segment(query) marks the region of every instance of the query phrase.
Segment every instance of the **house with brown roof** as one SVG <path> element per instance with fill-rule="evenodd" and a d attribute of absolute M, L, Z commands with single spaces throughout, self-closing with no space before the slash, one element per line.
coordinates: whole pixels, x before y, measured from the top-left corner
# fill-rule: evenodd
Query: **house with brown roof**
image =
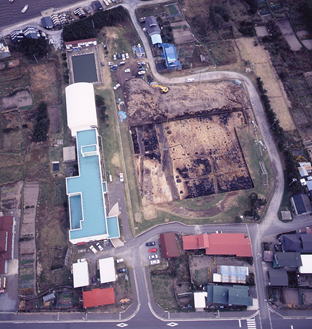
<path fill-rule="evenodd" d="M 252 250 L 250 240 L 245 234 L 241 233 L 215 233 L 209 234 L 205 233 L 200 235 L 191 235 L 182 237 L 183 245 L 183 250 L 192 250 L 205 249 L 206 255 L 233 255 L 239 257 L 252 257 Z"/>
<path fill-rule="evenodd" d="M 86 308 L 91 308 L 100 306 L 109 305 L 115 304 L 115 294 L 114 290 L 111 286 L 110 288 L 98 288 L 87 291 L 83 291 L 83 307 Z"/>
<path fill-rule="evenodd" d="M 0 274 L 5 274 L 7 271 L 8 263 L 9 259 L 10 261 L 13 257 L 12 237 L 13 233 L 13 217 L 11 216 L 1 216 L 0 219 Z"/>
<path fill-rule="evenodd" d="M 179 246 L 176 233 L 170 232 L 166 232 L 168 233 L 164 233 L 160 234 L 160 239 L 159 241 L 161 254 L 163 258 L 171 258 L 180 256 L 181 252 Z"/>

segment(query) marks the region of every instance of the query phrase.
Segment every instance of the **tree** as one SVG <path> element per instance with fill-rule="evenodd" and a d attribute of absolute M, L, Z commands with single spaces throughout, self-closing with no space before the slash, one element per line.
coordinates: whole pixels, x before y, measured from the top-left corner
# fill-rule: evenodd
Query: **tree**
<path fill-rule="evenodd" d="M 39 142 L 46 141 L 48 137 L 49 124 L 49 120 L 47 108 L 47 104 L 43 102 L 41 102 L 38 107 L 37 110 L 36 122 L 34 126 L 33 134 L 32 139 L 35 142 Z"/>
<path fill-rule="evenodd" d="M 28 58 L 31 59 L 35 59 L 33 58 L 39 59 L 47 55 L 49 47 L 48 42 L 45 38 L 41 37 L 37 39 L 25 38 L 21 40 L 12 46 L 13 50 L 20 52 Z"/>

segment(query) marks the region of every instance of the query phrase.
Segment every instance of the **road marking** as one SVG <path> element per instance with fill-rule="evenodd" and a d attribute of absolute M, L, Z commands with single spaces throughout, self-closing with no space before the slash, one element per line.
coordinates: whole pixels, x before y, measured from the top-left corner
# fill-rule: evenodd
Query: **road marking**
<path fill-rule="evenodd" d="M 241 320 L 240 319 L 238 320 L 239 324 L 240 329 L 242 325 L 241 324 Z"/>
<path fill-rule="evenodd" d="M 172 322 L 168 323 L 167 322 L 167 326 L 174 327 L 178 325 L 178 323 Z"/>
<path fill-rule="evenodd" d="M 129 325 L 125 323 L 118 323 L 120 324 L 117 324 L 115 325 L 121 328 L 123 328 Z"/>
<path fill-rule="evenodd" d="M 247 328 L 250 329 L 256 329 L 257 327 L 256 328 L 256 323 L 255 318 L 251 318 L 246 320 L 247 322 Z"/>
<path fill-rule="evenodd" d="M 293 329 L 294 329 L 293 325 L 291 325 L 290 328 Z"/>

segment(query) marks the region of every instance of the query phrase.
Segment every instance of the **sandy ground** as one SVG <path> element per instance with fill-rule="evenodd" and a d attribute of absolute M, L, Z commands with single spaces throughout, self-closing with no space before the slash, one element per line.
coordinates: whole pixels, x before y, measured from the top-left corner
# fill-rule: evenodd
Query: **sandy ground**
<path fill-rule="evenodd" d="M 265 89 L 266 89 L 269 97 L 272 102 L 272 107 L 276 113 L 282 127 L 287 131 L 294 130 L 295 126 L 289 111 L 290 103 L 288 99 L 282 84 L 276 74 L 271 62 L 269 55 L 265 49 L 261 45 L 254 46 L 254 38 L 241 38 L 236 40 L 238 46 L 240 50 L 241 57 L 246 60 L 250 61 L 254 70 L 255 74 L 263 80 Z"/>
<path fill-rule="evenodd" d="M 235 83 L 235 81 L 226 81 L 210 83 L 203 82 L 181 85 L 175 85 L 169 86 L 171 90 L 166 94 L 161 94 L 158 89 L 154 89 L 141 79 L 134 79 L 127 81 L 125 86 L 127 101 L 127 111 L 131 125 L 141 124 L 154 121 L 162 117 L 174 118 L 174 117 L 198 112 L 222 109 L 244 108 L 248 106 L 248 100 L 242 86 Z"/>

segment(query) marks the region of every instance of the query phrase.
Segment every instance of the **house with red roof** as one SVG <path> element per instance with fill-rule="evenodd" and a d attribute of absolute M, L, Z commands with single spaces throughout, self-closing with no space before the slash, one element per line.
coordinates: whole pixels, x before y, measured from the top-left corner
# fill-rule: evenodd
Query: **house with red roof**
<path fill-rule="evenodd" d="M 178 239 L 176 234 L 172 232 L 168 232 L 164 233 L 161 233 L 160 236 L 159 242 L 161 254 L 163 258 L 171 258 L 178 257 L 181 255 L 181 251 L 179 247 Z"/>
<path fill-rule="evenodd" d="M 184 236 L 182 237 L 183 245 L 183 250 L 192 250 L 205 249 L 206 255 L 233 255 L 239 257 L 252 257 L 252 250 L 250 240 L 245 234 L 241 233 L 214 233 L 210 234 L 204 233 L 205 234 Z"/>
<path fill-rule="evenodd" d="M 1 216 L 0 219 L 0 274 L 3 274 L 7 273 L 8 263 L 8 261 L 12 259 L 13 257 L 12 234 L 13 236 L 13 217 L 11 216 Z"/>
<path fill-rule="evenodd" d="M 83 291 L 83 307 L 86 308 L 91 308 L 95 307 L 108 305 L 115 304 L 115 293 L 113 288 L 109 288 L 98 288 L 87 291 Z"/>

